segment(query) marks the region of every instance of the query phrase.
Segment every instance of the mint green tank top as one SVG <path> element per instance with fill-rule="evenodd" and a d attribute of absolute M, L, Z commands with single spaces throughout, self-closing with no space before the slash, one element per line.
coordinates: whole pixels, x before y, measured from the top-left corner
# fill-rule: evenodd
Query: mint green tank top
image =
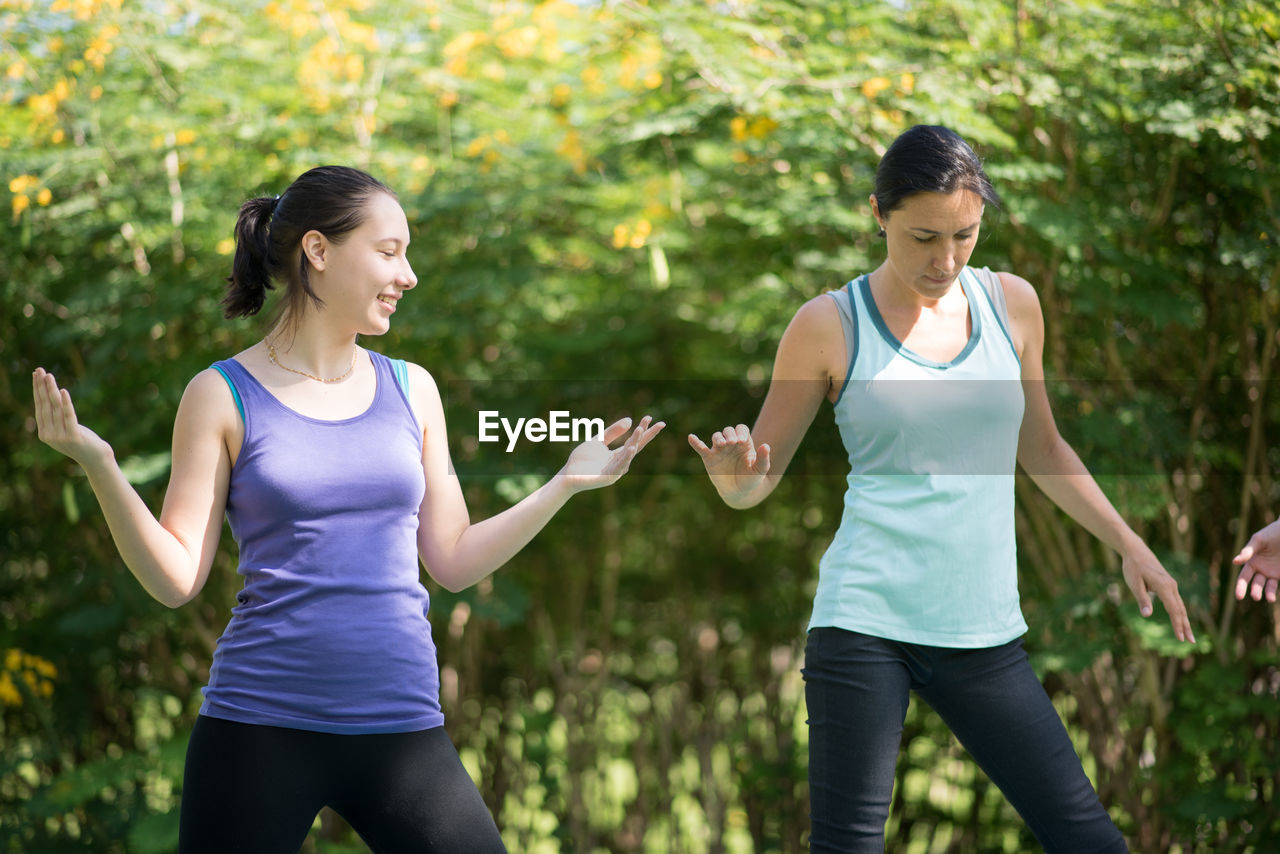
<path fill-rule="evenodd" d="M 914 353 L 893 336 L 874 303 L 866 274 L 834 293 L 845 327 L 851 366 L 833 412 L 850 464 L 841 525 L 819 564 L 819 581 L 809 627 L 837 627 L 898 641 L 942 647 L 975 648 L 999 645 L 1026 633 L 1017 591 L 1014 513 L 1014 473 L 1019 430 L 1024 410 L 1020 362 L 1011 340 L 1002 290 L 994 274 L 965 267 L 958 279 L 968 302 L 971 332 L 965 348 L 949 362 L 938 362 Z"/>

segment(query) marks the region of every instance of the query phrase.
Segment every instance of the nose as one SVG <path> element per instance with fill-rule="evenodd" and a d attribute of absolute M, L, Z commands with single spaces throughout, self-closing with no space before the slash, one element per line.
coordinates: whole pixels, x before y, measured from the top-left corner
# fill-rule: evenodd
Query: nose
<path fill-rule="evenodd" d="M 405 291 L 414 288 L 418 281 L 407 258 L 403 261 L 403 268 L 401 274 L 398 278 L 398 282 Z"/>
<path fill-rule="evenodd" d="M 949 243 L 941 245 L 942 252 L 937 256 L 931 259 L 931 263 L 937 271 L 945 275 L 949 275 L 953 273 L 956 267 L 956 258 L 957 254 L 956 247 Z"/>

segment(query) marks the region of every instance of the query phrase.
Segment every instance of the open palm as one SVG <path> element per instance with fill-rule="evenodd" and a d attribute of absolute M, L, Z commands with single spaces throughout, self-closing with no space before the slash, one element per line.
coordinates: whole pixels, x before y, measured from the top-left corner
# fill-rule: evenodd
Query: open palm
<path fill-rule="evenodd" d="M 577 491 L 582 491 L 604 487 L 612 484 L 628 471 L 631 461 L 666 424 L 662 422 L 651 423 L 651 417 L 645 416 L 626 440 L 616 448 L 610 448 L 612 444 L 627 433 L 632 422 L 630 418 L 623 418 L 606 428 L 600 440 L 589 440 L 575 447 L 559 474 Z"/>

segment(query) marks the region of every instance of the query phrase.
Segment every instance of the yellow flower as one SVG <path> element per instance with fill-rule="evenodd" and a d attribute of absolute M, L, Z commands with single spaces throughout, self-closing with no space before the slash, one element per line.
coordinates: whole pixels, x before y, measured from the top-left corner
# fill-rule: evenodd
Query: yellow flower
<path fill-rule="evenodd" d="M 37 201 L 40 206 L 46 206 L 50 204 L 52 199 L 52 192 L 47 188 L 42 188 L 38 193 L 36 197 Z"/>
<path fill-rule="evenodd" d="M 533 54 L 539 39 L 539 31 L 535 27 L 527 26 L 502 33 L 496 41 L 497 46 L 505 57 L 514 59 L 519 58 L 525 58 Z"/>
<path fill-rule="evenodd" d="M 14 685 L 8 672 L 0 673 L 0 704 L 11 706 L 20 706 L 22 703 L 22 697 Z"/>
<path fill-rule="evenodd" d="M 344 65 L 345 74 L 348 81 L 353 82 L 359 81 L 364 76 L 364 62 L 363 57 L 356 55 L 348 55 L 345 59 Z"/>
<path fill-rule="evenodd" d="M 12 202 L 13 221 L 17 222 L 23 212 L 30 206 L 30 200 L 28 196 L 24 194 L 14 195 Z"/>
<path fill-rule="evenodd" d="M 864 96 L 869 99 L 873 99 L 881 92 L 891 87 L 891 81 L 885 77 L 877 77 L 866 80 L 861 86 L 861 90 Z"/>
<path fill-rule="evenodd" d="M 651 223 L 645 219 L 640 219 L 637 223 L 629 244 L 633 248 L 642 248 L 645 244 L 652 230 Z"/>
<path fill-rule="evenodd" d="M 444 47 L 443 52 L 446 57 L 451 57 L 464 55 L 487 40 L 484 33 L 472 31 L 468 31 L 457 36 Z"/>
<path fill-rule="evenodd" d="M 5 650 L 3 670 L 0 670 L 0 704 L 13 706 L 22 705 L 24 692 L 19 685 L 19 680 L 30 693 L 46 698 L 52 696 L 54 689 L 53 680 L 57 675 L 57 669 L 54 664 L 38 656 L 25 653 L 15 647 Z"/>
<path fill-rule="evenodd" d="M 556 149 L 557 153 L 572 162 L 575 172 L 581 174 L 586 172 L 588 164 L 585 150 L 582 144 L 580 134 L 575 128 L 570 128 Z"/>
<path fill-rule="evenodd" d="M 771 118 L 767 117 L 757 117 L 751 121 L 749 129 L 750 136 L 757 138 L 763 138 L 769 135 L 779 127 L 779 123 Z"/>

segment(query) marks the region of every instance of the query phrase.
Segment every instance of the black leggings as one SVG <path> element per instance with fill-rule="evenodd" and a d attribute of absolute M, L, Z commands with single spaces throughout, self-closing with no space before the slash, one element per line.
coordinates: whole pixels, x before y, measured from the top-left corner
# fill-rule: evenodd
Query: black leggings
<path fill-rule="evenodd" d="M 1127 851 L 1125 841 L 1099 801 L 1062 722 L 1031 667 L 1019 639 L 992 649 L 951 649 L 896 642 L 836 628 L 816 628 L 809 632 L 804 669 L 810 740 L 811 851 L 847 854 L 885 851 L 884 825 L 889 812 L 897 756 L 910 692 L 914 691 L 936 710 L 981 767 L 1015 807 L 1049 854 L 1116 854 Z"/>
<path fill-rule="evenodd" d="M 488 854 L 506 851 L 493 819 L 443 728 L 392 734 L 339 735 L 231 722 L 199 715 L 188 748 L 182 797 L 179 854 L 294 854 L 304 842 L 318 812 L 327 805 L 347 821 L 375 854 L 434 852 L 441 854 Z"/>

